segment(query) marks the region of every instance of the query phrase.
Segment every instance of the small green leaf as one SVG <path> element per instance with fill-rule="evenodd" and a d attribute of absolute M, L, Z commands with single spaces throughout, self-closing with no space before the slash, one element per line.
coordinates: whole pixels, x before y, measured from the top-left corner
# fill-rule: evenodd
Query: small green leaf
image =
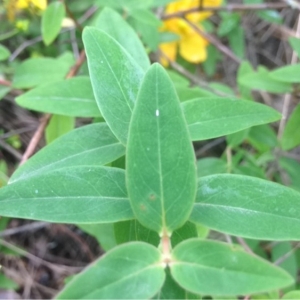
<path fill-rule="evenodd" d="M 161 288 L 165 279 L 164 265 L 161 262 L 161 255 L 159 251 L 152 246 L 145 243 L 137 242 L 133 242 L 116 247 L 94 263 L 65 286 L 64 290 L 58 294 L 57 299 L 149 299 L 155 295 Z"/>
<path fill-rule="evenodd" d="M 282 169 L 282 171 L 284 171 L 288 174 L 284 174 L 284 172 L 282 172 L 282 177 L 284 177 L 284 183 L 292 188 L 293 188 L 300 192 L 300 163 L 294 159 L 289 158 L 285 157 L 281 157 L 279 160 L 279 164 Z"/>
<path fill-rule="evenodd" d="M 154 13 L 147 9 L 135 9 L 130 11 L 130 16 L 128 20 L 139 34 L 140 34 L 142 39 L 147 46 L 153 51 L 157 50 L 160 40 L 159 28 L 162 24 L 160 20 L 156 17 Z"/>
<path fill-rule="evenodd" d="M 300 222 L 300 194 L 292 189 L 286 187 L 269 181 L 247 176 L 223 174 L 200 177 L 195 205 L 189 220 L 193 222 L 200 223 L 213 229 L 231 234 L 255 239 L 272 240 L 300 240 L 300 234 L 299 230 Z"/>
<path fill-rule="evenodd" d="M 283 270 L 277 267 L 272 265 L 258 257 L 248 254 L 236 246 L 214 241 L 207 241 L 196 239 L 192 239 L 179 244 L 174 250 L 172 255 L 171 274 L 177 283 L 188 291 L 198 294 L 207 295 L 226 296 L 245 295 L 262 292 L 270 291 L 288 286 L 293 283 L 293 278 Z"/>
<path fill-rule="evenodd" d="M 68 60 L 61 59 L 47 58 L 38 57 L 40 58 L 31 58 L 24 61 L 16 68 L 13 80 L 13 87 L 18 88 L 31 88 L 43 84 L 58 81 L 64 79 L 70 69 L 71 65 Z"/>
<path fill-rule="evenodd" d="M 271 251 L 272 259 L 274 263 L 278 262 L 277 264 L 277 265 L 285 270 L 296 280 L 297 280 L 298 267 L 297 264 L 296 256 L 294 252 L 293 248 L 290 242 L 279 242 L 273 246 Z"/>
<path fill-rule="evenodd" d="M 130 55 L 112 38 L 104 32 L 92 27 L 87 27 L 83 33 L 83 39 L 86 51 L 91 79 L 94 92 L 97 103 L 103 116 L 113 132 L 122 143 L 126 144 L 130 119 L 141 81 L 144 75 L 143 71 Z"/>
<path fill-rule="evenodd" d="M 279 145 L 278 144 L 277 137 L 273 128 L 269 125 L 264 124 L 266 125 L 255 126 L 251 128 L 250 129 L 248 134 L 247 139 L 253 147 L 260 151 L 260 152 L 264 152 L 268 151 Z"/>
<path fill-rule="evenodd" d="M 11 54 L 9 50 L 4 46 L 0 44 L 0 61 L 6 60 L 10 55 Z"/>
<path fill-rule="evenodd" d="M 270 73 L 270 77 L 281 82 L 294 83 L 300 83 L 300 64 L 292 64 L 294 65 L 289 65 L 282 67 L 279 68 L 271 72 Z"/>
<path fill-rule="evenodd" d="M 104 251 L 108 251 L 115 247 L 117 244 L 114 232 L 114 223 L 97 223 L 93 224 L 77 224 L 78 227 L 85 232 L 96 238 L 100 246 Z"/>
<path fill-rule="evenodd" d="M 134 241 L 142 241 L 157 247 L 159 245 L 160 239 L 157 233 L 143 226 L 136 220 L 129 220 L 131 221 L 127 221 L 119 222 L 114 224 L 114 230 L 116 238 L 117 243 L 120 244 L 129 242 Z"/>
<path fill-rule="evenodd" d="M 130 201 L 137 218 L 144 226 L 160 233 L 164 231 L 169 233 L 183 225 L 187 219 L 193 206 L 196 184 L 196 174 L 194 153 L 187 129 L 175 90 L 167 74 L 160 65 L 155 64 L 147 72 L 143 81 L 132 117 L 129 134 L 127 149 L 127 184 Z"/>
<path fill-rule="evenodd" d="M 16 98 L 16 101 L 19 105 L 28 109 L 47 113 L 78 117 L 99 117 L 100 113 L 95 99 L 89 77 L 76 77 L 58 82 L 43 85 L 29 91 Z"/>
<path fill-rule="evenodd" d="M 295 299 L 299 300 L 300 298 L 300 290 L 293 290 L 295 291 L 291 291 L 285 294 L 282 298 L 283 299 L 288 299 L 286 300 Z"/>
<path fill-rule="evenodd" d="M 127 196 L 125 184 L 125 174 L 123 170 L 114 168 L 89 166 L 76 166 L 62 169 L 27 178 L 8 185 L 0 189 L 0 214 L 4 216 L 29 219 L 41 220 L 60 223 L 105 223 L 114 222 L 131 219 L 133 216 Z"/>
<path fill-rule="evenodd" d="M 132 28 L 118 13 L 111 9 L 106 6 L 101 12 L 96 22 L 96 27 L 102 30 L 112 37 L 123 46 L 126 51 L 131 55 L 145 72 L 150 66 L 149 58 L 145 50 L 143 45 L 135 32 Z"/>
<path fill-rule="evenodd" d="M 283 133 L 282 140 L 281 139 L 282 148 L 285 150 L 289 150 L 296 147 L 296 146 L 300 145 L 300 130 L 299 132 L 300 124 L 300 104 L 298 104 L 293 111 L 290 117 L 289 118 Z"/>
<path fill-rule="evenodd" d="M 171 243 L 172 247 L 174 247 L 178 244 L 187 239 L 191 238 L 198 237 L 198 234 L 197 227 L 195 224 L 188 221 L 184 225 L 173 232 L 171 238 Z"/>
<path fill-rule="evenodd" d="M 17 290 L 19 287 L 17 283 L 16 283 L 12 280 L 7 277 L 3 274 L 0 273 L 0 289 L 5 290 Z"/>
<path fill-rule="evenodd" d="M 125 148 L 115 137 L 105 123 L 96 123 L 79 128 L 61 137 L 40 151 L 32 157 L 23 165 L 17 169 L 10 179 L 9 183 L 13 183 L 20 180 L 28 178 L 32 176 L 41 176 L 49 172 L 72 166 L 101 166 L 113 161 L 125 154 Z"/>
<path fill-rule="evenodd" d="M 216 174 L 225 173 L 227 172 L 227 163 L 223 160 L 218 158 L 208 157 L 206 158 L 204 158 L 197 161 L 197 176 L 200 177 Z"/>
<path fill-rule="evenodd" d="M 294 51 L 297 53 L 298 57 L 300 57 L 300 40 L 299 38 L 291 37 L 289 38 L 289 42 Z"/>
<path fill-rule="evenodd" d="M 277 111 L 267 106 L 258 103 L 245 100 L 238 100 L 230 98 L 200 98 L 184 102 L 181 104 L 188 126 L 192 141 L 209 139 L 237 132 L 253 126 L 273 122 L 278 120 L 282 117 Z"/>
<path fill-rule="evenodd" d="M 217 30 L 218 36 L 223 37 L 227 35 L 233 30 L 238 27 L 240 27 L 240 21 L 241 17 L 240 14 L 236 13 L 231 13 L 223 12 L 221 16 L 221 21 L 218 27 L 218 32 Z"/>
<path fill-rule="evenodd" d="M 262 10 L 257 12 L 257 16 L 266 21 L 271 22 L 277 24 L 282 24 L 283 20 L 283 18 L 279 12 L 275 10 Z"/>
<path fill-rule="evenodd" d="M 53 115 L 45 131 L 45 136 L 47 144 L 49 144 L 59 137 L 69 132 L 73 129 L 75 125 L 75 121 L 74 117 L 65 116 L 57 115 Z"/>
<path fill-rule="evenodd" d="M 239 58 L 243 59 L 245 55 L 245 31 L 243 27 L 239 25 L 240 26 L 235 27 L 228 35 L 228 38 L 230 47 L 233 51 Z"/>
<path fill-rule="evenodd" d="M 57 2 L 50 3 L 47 7 L 42 16 L 42 34 L 43 40 L 46 45 L 50 45 L 54 40 L 56 38 L 60 31 L 62 22 L 64 17 L 65 17 L 65 10 L 64 3 L 59 1 L 55 1 Z"/>
<path fill-rule="evenodd" d="M 247 129 L 228 135 L 226 138 L 227 145 L 231 147 L 236 147 L 238 146 L 247 138 L 249 131 L 250 128 L 247 128 Z"/>
<path fill-rule="evenodd" d="M 0 86 L 0 100 L 4 98 L 3 97 L 7 96 L 5 95 L 8 94 L 10 92 L 11 88 L 9 87 L 4 86 Z"/>
<path fill-rule="evenodd" d="M 248 73 L 243 76 L 238 77 L 238 83 L 243 86 L 249 88 L 253 90 L 260 90 L 269 92 L 274 93 L 287 93 L 292 91 L 292 85 L 289 83 L 283 82 L 276 80 L 270 76 L 270 72 L 264 69 L 260 68 L 258 72 L 254 72 Z"/>

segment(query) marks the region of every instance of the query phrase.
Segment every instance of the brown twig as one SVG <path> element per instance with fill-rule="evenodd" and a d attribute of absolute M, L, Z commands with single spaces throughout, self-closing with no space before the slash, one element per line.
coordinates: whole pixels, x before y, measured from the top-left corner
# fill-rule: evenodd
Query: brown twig
<path fill-rule="evenodd" d="M 218 39 L 211 35 L 205 32 L 195 24 L 187 19 L 188 18 L 183 17 L 184 20 L 200 35 L 207 40 L 212 44 L 221 52 L 230 58 L 234 61 L 239 64 L 243 61 L 235 55 L 230 49 L 221 43 Z"/>
<path fill-rule="evenodd" d="M 225 6 L 212 7 L 204 6 L 201 7 L 201 11 L 210 11 L 215 12 L 222 11 L 226 11 L 230 12 L 235 11 L 248 11 L 246 10 L 253 11 L 257 10 L 256 11 L 272 9 L 282 9 L 287 8 L 292 6 L 287 3 L 264 3 L 260 4 L 245 5 L 241 4 L 229 4 Z M 199 7 L 195 7 L 195 8 L 190 9 L 162 16 L 162 20 L 170 19 L 175 18 L 182 18 L 189 14 L 195 13 L 199 13 Z"/>
<path fill-rule="evenodd" d="M 250 248 L 243 238 L 239 237 L 236 237 L 236 238 L 238 242 L 244 249 L 244 250 L 250 254 L 255 255 L 251 248 Z"/>
<path fill-rule="evenodd" d="M 25 152 L 22 157 L 21 162 L 20 160 L 20 165 L 24 164 L 33 153 L 34 153 L 37 146 L 43 135 L 45 129 L 50 120 L 51 116 L 51 114 L 46 114 L 41 120 L 40 124 L 38 128 L 31 139 L 29 144 Z"/>

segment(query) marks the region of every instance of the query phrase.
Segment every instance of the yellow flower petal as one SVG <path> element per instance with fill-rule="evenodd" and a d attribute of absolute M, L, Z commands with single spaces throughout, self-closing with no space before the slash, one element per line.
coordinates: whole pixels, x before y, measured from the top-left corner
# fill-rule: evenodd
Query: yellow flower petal
<path fill-rule="evenodd" d="M 33 4 L 32 5 L 41 10 L 45 10 L 47 6 L 47 0 L 31 0 L 29 1 Z"/>
<path fill-rule="evenodd" d="M 177 52 L 177 48 L 178 42 L 176 41 L 174 42 L 160 44 L 159 48 L 160 50 L 163 54 L 160 60 L 162 65 L 166 67 L 167 66 L 169 65 L 168 58 L 171 61 L 175 61 Z M 163 56 L 166 56 L 168 59 L 167 59 Z"/>
<path fill-rule="evenodd" d="M 180 55 L 186 60 L 192 63 L 199 63 L 205 61 L 207 57 L 207 53 L 206 48 L 208 44 L 208 41 L 199 35 L 195 32 L 192 34 L 190 34 L 184 37 L 179 43 L 179 47 Z"/>
<path fill-rule="evenodd" d="M 16 4 L 16 8 L 19 9 L 25 9 L 29 7 L 30 1 L 31 0 L 17 0 Z"/>

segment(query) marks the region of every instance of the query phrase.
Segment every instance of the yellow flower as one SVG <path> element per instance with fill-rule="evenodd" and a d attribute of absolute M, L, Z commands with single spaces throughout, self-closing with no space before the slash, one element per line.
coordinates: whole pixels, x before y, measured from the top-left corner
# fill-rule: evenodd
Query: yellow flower
<path fill-rule="evenodd" d="M 198 63 L 206 60 L 207 56 L 206 48 L 208 44 L 208 41 L 197 33 L 186 21 L 180 18 L 174 18 L 165 21 L 163 26 L 161 29 L 162 32 L 170 32 L 178 35 L 179 39 L 180 40 L 161 44 L 160 49 L 167 58 L 173 62 L 176 58 L 178 48 L 181 56 L 186 60 L 193 63 Z M 199 0 L 181 0 L 169 4 L 166 9 L 166 14 L 171 14 L 177 12 L 199 7 Z M 188 14 L 187 19 L 195 24 L 201 29 L 201 27 L 198 23 L 209 17 L 212 13 L 207 11 L 203 12 Z M 204 0 L 202 5 L 210 7 L 222 5 L 222 0 Z M 168 63 L 167 59 L 162 58 L 162 64 L 166 66 Z"/>
<path fill-rule="evenodd" d="M 6 0 L 6 6 L 8 18 L 10 21 L 14 21 L 16 13 L 22 10 L 28 9 L 39 10 L 41 11 L 46 9 L 47 5 L 47 0 Z"/>

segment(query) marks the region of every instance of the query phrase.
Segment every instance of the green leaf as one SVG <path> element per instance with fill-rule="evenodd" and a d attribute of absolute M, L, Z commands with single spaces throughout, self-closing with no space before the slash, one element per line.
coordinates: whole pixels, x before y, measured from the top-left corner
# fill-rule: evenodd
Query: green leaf
<path fill-rule="evenodd" d="M 134 241 L 142 241 L 157 247 L 159 245 L 160 239 L 158 235 L 155 231 L 150 230 L 141 225 L 137 220 L 128 220 L 130 221 L 126 221 L 115 223 L 114 226 L 114 230 L 116 238 L 117 243 L 120 244 L 129 242 Z"/>
<path fill-rule="evenodd" d="M 231 13 L 223 12 L 220 24 L 219 23 L 217 34 L 218 32 L 218 36 L 223 37 L 229 34 L 231 31 L 240 26 L 240 21 L 241 17 L 240 14 L 236 13 Z"/>
<path fill-rule="evenodd" d="M 236 147 L 240 145 L 247 137 L 249 132 L 249 128 L 246 129 L 232 134 L 231 134 L 226 137 L 226 141 L 228 145 L 228 146 L 232 147 Z"/>
<path fill-rule="evenodd" d="M 141 87 L 136 105 L 133 112 L 130 128 L 127 149 L 127 184 L 130 201 L 137 218 L 144 226 L 160 233 L 165 232 L 169 233 L 183 225 L 187 219 L 193 205 L 196 186 L 196 172 L 194 160 L 194 153 L 187 129 L 177 96 L 171 81 L 164 69 L 159 65 L 155 63 L 146 74 Z"/>
<path fill-rule="evenodd" d="M 17 283 L 16 283 L 12 280 L 7 277 L 3 274 L 0 273 L 0 289 L 5 290 L 17 290 L 19 287 Z"/>
<path fill-rule="evenodd" d="M 243 27 L 241 26 L 237 26 L 228 34 L 228 38 L 230 46 L 230 47 L 233 51 L 239 58 L 243 59 L 245 55 L 245 31 Z"/>
<path fill-rule="evenodd" d="M 289 38 L 289 42 L 294 51 L 297 53 L 298 57 L 300 57 L 300 40 L 299 38 L 291 37 Z"/>
<path fill-rule="evenodd" d="M 296 147 L 296 146 L 300 145 L 300 130 L 299 132 L 300 124 L 300 104 L 298 104 L 294 109 L 290 117 L 289 118 L 284 130 L 281 142 L 283 150 L 289 150 Z"/>
<path fill-rule="evenodd" d="M 247 139 L 251 144 L 252 146 L 261 152 L 265 152 L 270 150 L 278 145 L 277 137 L 275 133 L 273 128 L 269 125 L 262 125 L 260 126 L 255 126 L 250 129 L 248 134 Z"/>
<path fill-rule="evenodd" d="M 191 292 L 204 295 L 232 296 L 237 295 L 245 295 L 279 289 L 287 286 L 293 283 L 293 278 L 283 270 L 277 267 L 272 265 L 258 257 L 246 253 L 237 246 L 227 244 L 214 241 L 205 241 L 197 239 L 191 239 L 180 244 L 173 250 L 173 261 L 170 266 L 172 276 L 179 285 Z"/>
<path fill-rule="evenodd" d="M 157 50 L 160 40 L 159 28 L 162 24 L 160 20 L 158 20 L 154 13 L 147 9 L 135 9 L 130 12 L 130 17 L 128 20 L 139 34 L 140 34 L 142 39 L 147 46 L 153 51 Z"/>
<path fill-rule="evenodd" d="M 279 68 L 271 72 L 270 73 L 270 77 L 281 82 L 294 83 L 300 83 L 300 64 L 292 64 L 294 65 L 289 65 L 282 67 Z"/>
<path fill-rule="evenodd" d="M 220 59 L 220 54 L 216 47 L 212 45 L 208 45 L 207 50 L 207 58 L 202 64 L 202 66 L 206 74 L 206 75 L 210 76 L 210 77 L 214 75 L 216 71 L 217 63 Z"/>
<path fill-rule="evenodd" d="M 137 35 L 130 25 L 115 11 L 105 6 L 96 22 L 96 27 L 102 30 L 112 37 L 123 46 L 126 51 L 131 55 L 145 72 L 150 66 L 150 62 L 147 54 L 142 43 Z"/>
<path fill-rule="evenodd" d="M 192 140 L 204 140 L 234 133 L 253 126 L 273 122 L 278 120 L 282 117 L 277 111 L 267 106 L 258 103 L 245 100 L 238 100 L 230 98 L 200 98 L 184 102 L 181 104 L 188 126 Z"/>
<path fill-rule="evenodd" d="M 65 116 L 57 115 L 53 115 L 45 131 L 45 136 L 47 144 L 49 144 L 59 137 L 69 132 L 73 129 L 75 125 L 75 121 L 74 117 Z"/>
<path fill-rule="evenodd" d="M 166 270 L 166 278 L 163 286 L 159 292 L 153 299 L 160 299 L 158 300 L 167 299 L 201 299 L 201 297 L 199 296 L 194 295 L 181 288 L 171 276 L 169 268 L 167 269 Z"/>
<path fill-rule="evenodd" d="M 98 166 L 107 164 L 124 155 L 125 149 L 121 143 L 117 140 L 105 123 L 96 123 L 79 128 L 59 138 L 48 146 L 44 148 L 32 157 L 23 165 L 17 169 L 10 179 L 9 183 L 11 183 L 34 176 L 38 177 L 49 172 L 72 166 Z"/>
<path fill-rule="evenodd" d="M 132 242 L 115 248 L 98 260 L 67 284 L 63 291 L 58 294 L 57 299 L 148 299 L 154 296 L 160 289 L 165 279 L 164 265 L 161 262 L 161 255 L 159 251 L 152 246 L 145 243 L 137 242 Z"/>
<path fill-rule="evenodd" d="M 275 10 L 264 10 L 256 12 L 257 16 L 266 21 L 271 22 L 277 24 L 282 24 L 283 20 L 283 18 L 279 12 Z"/>
<path fill-rule="evenodd" d="M 28 109 L 47 113 L 78 117 L 99 117 L 100 113 L 95 99 L 89 77 L 76 77 L 58 82 L 43 85 L 29 91 L 16 98 L 16 101 L 19 105 Z"/>
<path fill-rule="evenodd" d="M 93 224 L 77 224 L 77 225 L 80 229 L 94 237 L 98 242 L 100 246 L 104 251 L 108 251 L 115 247 L 117 244 L 114 232 L 114 223 L 103 223 L 105 224 L 100 223 L 97 223 Z"/>
<path fill-rule="evenodd" d="M 7 96 L 5 95 L 8 94 L 10 92 L 11 88 L 9 87 L 4 86 L 0 86 L 0 100 L 4 98 L 3 97 Z"/>
<path fill-rule="evenodd" d="M 293 290 L 295 291 L 291 291 L 285 294 L 282 298 L 283 299 L 298 299 L 296 300 L 300 299 L 300 291 L 298 290 Z"/>
<path fill-rule="evenodd" d="M 219 231 L 248 238 L 268 240 L 300 240 L 300 234 L 299 230 L 300 222 L 300 194 L 292 189 L 283 186 L 269 181 L 247 176 L 224 174 L 203 177 L 199 180 L 197 196 L 193 211 L 190 217 L 190 221 L 203 224 L 206 226 Z"/>
<path fill-rule="evenodd" d="M 272 259 L 274 263 L 279 260 L 279 261 L 282 260 L 281 263 L 277 263 L 277 265 L 285 270 L 297 281 L 297 277 L 298 269 L 296 257 L 292 246 L 290 242 L 279 242 L 273 246 L 271 251 Z"/>
<path fill-rule="evenodd" d="M 83 35 L 83 39 L 86 51 L 91 79 L 92 84 L 96 100 L 103 116 L 113 132 L 122 143 L 126 144 L 128 134 L 129 124 L 134 104 L 143 75 L 143 71 L 128 53 L 113 39 L 104 32 L 95 28 L 89 27 L 84 30 Z"/>
<path fill-rule="evenodd" d="M 227 163 L 223 160 L 218 158 L 208 157 L 209 158 L 204 158 L 197 161 L 197 177 L 201 177 L 214 174 L 225 173 L 227 172 Z"/>
<path fill-rule="evenodd" d="M 59 1 L 55 1 L 57 2 L 50 3 L 47 7 L 42 16 L 42 34 L 43 40 L 46 45 L 50 45 L 55 39 L 59 33 L 61 28 L 62 21 L 65 16 L 65 10 L 64 3 Z"/>
<path fill-rule="evenodd" d="M 50 172 L 41 174 L 9 184 L 0 190 L 0 214 L 4 216 L 29 219 L 41 220 L 60 223 L 105 223 L 114 222 L 131 219 L 133 216 L 127 196 L 125 184 L 125 175 L 123 170 L 114 168 L 90 166 L 77 166 L 75 167 L 68 167 Z"/>
<path fill-rule="evenodd" d="M 0 44 L 0 61 L 6 60 L 10 55 L 11 54 L 9 50 L 4 46 Z"/>
<path fill-rule="evenodd" d="M 171 243 L 172 247 L 174 247 L 178 244 L 187 239 L 191 238 L 198 237 L 198 234 L 197 227 L 195 224 L 188 221 L 184 225 L 173 232 L 171 238 Z"/>
<path fill-rule="evenodd" d="M 282 178 L 284 175 L 289 177 L 288 178 L 284 177 L 285 181 L 284 180 L 285 185 L 287 185 L 299 191 L 300 193 L 300 163 L 293 159 L 284 157 L 279 158 L 279 164 L 282 169 L 282 171 L 284 171 L 288 174 L 282 174 Z"/>
<path fill-rule="evenodd" d="M 243 86 L 249 88 L 253 90 L 261 90 L 273 93 L 287 93 L 292 91 L 292 85 L 289 83 L 283 82 L 276 80 L 270 76 L 270 72 L 264 69 L 260 68 L 258 72 L 254 72 L 248 73 L 243 76 L 238 77 L 238 83 Z"/>
<path fill-rule="evenodd" d="M 38 57 L 40 58 L 31 58 L 24 61 L 16 68 L 15 73 L 13 80 L 13 87 L 18 88 L 31 88 L 43 84 L 58 81 L 64 79 L 70 69 L 71 65 L 68 61 L 61 59 L 47 58 Z"/>

